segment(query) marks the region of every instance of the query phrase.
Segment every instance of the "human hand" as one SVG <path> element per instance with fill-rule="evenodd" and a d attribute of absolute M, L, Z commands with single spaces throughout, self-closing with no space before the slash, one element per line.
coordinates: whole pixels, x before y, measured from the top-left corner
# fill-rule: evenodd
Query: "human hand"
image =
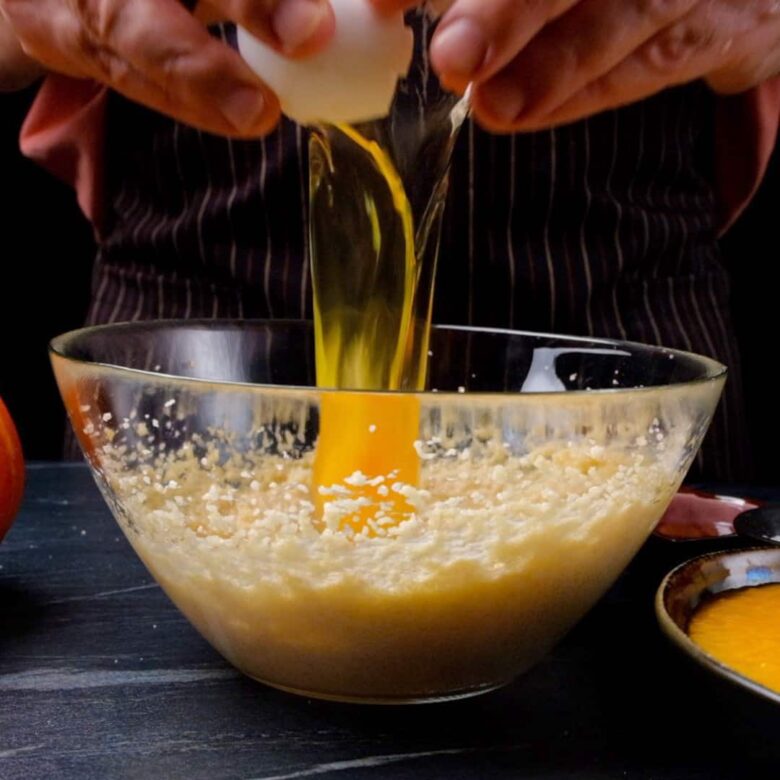
<path fill-rule="evenodd" d="M 194 15 L 175 0 L 0 0 L 0 10 L 5 14 L 25 52 L 48 69 L 79 78 L 90 78 L 103 82 L 129 98 L 192 125 L 217 134 L 240 137 L 258 136 L 272 129 L 279 117 L 279 104 L 272 92 L 259 80 L 234 50 L 208 33 L 205 24 L 222 19 L 234 21 L 290 56 L 306 56 L 318 50 L 329 40 L 335 25 L 328 0 L 209 0 L 198 4 Z"/>
<path fill-rule="evenodd" d="M 462 92 L 470 82 L 474 84 L 473 108 L 477 120 L 490 130 L 502 132 L 535 130 L 562 124 L 642 99 L 668 87 L 703 78 L 718 92 L 741 92 L 780 72 L 780 2 L 776 0 L 453 0 L 441 21 L 431 45 L 431 60 L 445 87 Z M 391 10 L 420 5 L 412 0 L 372 0 L 381 10 Z"/>
<path fill-rule="evenodd" d="M 9 23 L 0 6 L 0 93 L 17 91 L 25 88 L 35 81 L 42 73 L 41 67 L 31 59 L 24 54 Z"/>

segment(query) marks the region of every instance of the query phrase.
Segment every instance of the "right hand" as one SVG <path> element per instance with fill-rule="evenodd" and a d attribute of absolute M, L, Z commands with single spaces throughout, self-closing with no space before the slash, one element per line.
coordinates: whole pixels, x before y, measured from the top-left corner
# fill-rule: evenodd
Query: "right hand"
<path fill-rule="evenodd" d="M 225 19 L 239 24 L 291 57 L 306 56 L 319 50 L 333 35 L 334 19 L 328 0 L 210 0 L 199 2 L 194 15 L 175 0 L 2 0 L 0 6 L 25 52 L 48 69 L 74 77 L 99 80 L 129 98 L 206 131 L 232 137 L 255 137 L 270 131 L 279 119 L 279 101 L 230 47 L 209 34 L 204 24 Z"/>

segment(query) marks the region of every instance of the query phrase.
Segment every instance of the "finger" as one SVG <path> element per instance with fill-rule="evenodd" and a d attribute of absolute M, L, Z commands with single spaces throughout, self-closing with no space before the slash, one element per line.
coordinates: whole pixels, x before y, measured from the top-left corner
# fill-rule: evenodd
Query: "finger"
<path fill-rule="evenodd" d="M 47 3 L 43 7 L 32 0 L 7 0 L 3 5 L 3 14 L 11 24 L 19 44 L 26 55 L 36 60 L 49 69 L 76 77 L 86 77 L 87 75 L 82 63 L 74 61 L 72 54 L 73 42 L 74 15 L 70 8 L 60 4 L 54 5 Z"/>
<path fill-rule="evenodd" d="M 609 72 L 590 83 L 548 114 L 527 119 L 522 115 L 513 124 L 513 130 L 530 131 L 572 122 L 608 109 L 617 108 L 653 95 L 664 89 L 697 79 L 712 71 L 731 47 L 729 28 L 717 24 L 715 15 L 697 10 L 682 21 L 669 26 L 633 52 Z"/>
<path fill-rule="evenodd" d="M 257 37 L 272 45 L 287 56 L 307 56 L 320 50 L 332 37 L 335 27 L 335 21 L 329 0 L 207 0 L 225 19 L 239 24 Z"/>
<path fill-rule="evenodd" d="M 610 71 L 644 43 L 659 32 L 687 15 L 700 0 L 665 0 L 661 3 L 644 0 L 583 0 L 549 24 L 498 74 L 478 87 L 475 98 L 478 114 L 495 127 L 509 127 L 523 115 L 525 122 L 549 114 L 590 83 Z"/>
<path fill-rule="evenodd" d="M 47 18 L 49 29 L 45 29 L 36 13 L 36 3 L 25 4 L 31 19 L 20 13 L 19 20 L 28 31 L 27 44 L 34 55 L 46 64 L 71 75 L 93 78 L 109 85 L 128 97 L 207 131 L 227 135 L 244 137 L 259 135 L 270 130 L 279 117 L 278 101 L 231 48 L 209 35 L 205 28 L 174 0 L 112 0 L 88 7 L 81 3 L 82 17 L 75 13 L 73 4 L 56 4 Z"/>
<path fill-rule="evenodd" d="M 780 74 L 780 52 L 776 43 L 780 38 L 780 2 L 771 2 L 754 8 L 752 17 L 741 17 L 743 25 L 741 30 L 737 19 L 731 19 L 729 26 L 733 40 L 724 43 L 724 60 L 705 78 L 712 89 L 723 94 L 733 94 L 744 91 Z"/>
<path fill-rule="evenodd" d="M 546 24 L 576 4 L 577 0 L 456 0 L 441 21 L 431 44 L 431 60 L 443 83 L 454 90 L 462 91 L 472 82 L 483 82 L 505 67 Z"/>
<path fill-rule="evenodd" d="M 23 51 L 1 5 L 0 6 L 0 59 L 4 61 L 0 69 L 0 93 L 19 90 L 27 86 L 44 73 L 42 66 Z"/>

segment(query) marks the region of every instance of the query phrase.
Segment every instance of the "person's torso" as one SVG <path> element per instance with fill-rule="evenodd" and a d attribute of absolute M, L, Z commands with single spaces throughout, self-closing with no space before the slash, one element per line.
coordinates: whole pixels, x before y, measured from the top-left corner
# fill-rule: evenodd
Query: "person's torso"
<path fill-rule="evenodd" d="M 602 336 L 660 344 L 710 354 L 738 368 L 728 308 L 728 276 L 721 263 L 716 236 L 716 207 L 712 176 L 713 98 L 702 84 L 667 91 L 641 103 L 549 131 L 511 136 L 492 136 L 468 122 L 455 149 L 436 281 L 435 322 Z M 285 121 L 268 137 L 255 141 L 236 141 L 207 135 L 113 96 L 108 111 L 106 189 L 107 201 L 90 318 L 92 322 L 184 317 L 311 318 L 311 291 L 307 231 L 308 131 Z M 715 451 L 727 474 L 735 457 L 727 452 L 731 432 L 724 427 Z M 731 419 L 738 418 L 738 380 L 730 390 Z"/>

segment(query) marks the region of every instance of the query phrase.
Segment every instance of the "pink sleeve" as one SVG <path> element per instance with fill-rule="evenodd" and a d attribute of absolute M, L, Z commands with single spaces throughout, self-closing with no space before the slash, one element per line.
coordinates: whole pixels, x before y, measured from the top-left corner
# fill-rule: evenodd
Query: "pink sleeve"
<path fill-rule="evenodd" d="M 102 212 L 102 188 L 105 110 L 108 89 L 92 81 L 74 79 L 58 75 L 50 75 L 44 81 L 22 126 L 19 144 L 23 153 L 74 187 L 80 207 L 98 231 Z"/>
<path fill-rule="evenodd" d="M 716 144 L 716 180 L 719 198 L 721 231 L 725 232 L 737 219 L 755 194 L 765 174 L 776 142 L 780 120 L 780 76 L 766 82 L 759 87 L 744 93 L 720 98 L 717 107 Z"/>

